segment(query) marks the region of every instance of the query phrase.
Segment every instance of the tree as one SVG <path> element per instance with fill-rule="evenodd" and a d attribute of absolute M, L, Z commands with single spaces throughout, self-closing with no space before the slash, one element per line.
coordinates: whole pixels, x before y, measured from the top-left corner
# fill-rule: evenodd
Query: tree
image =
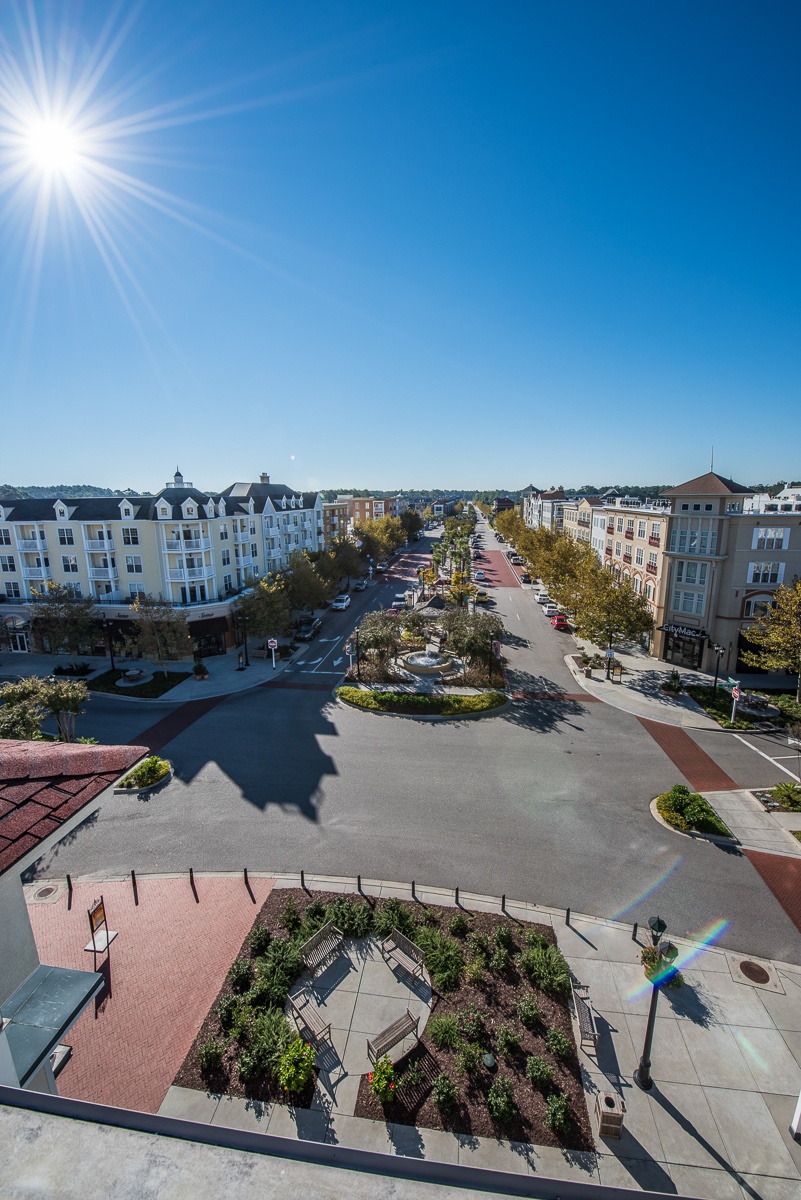
<path fill-rule="evenodd" d="M 445 614 L 443 625 L 448 635 L 448 647 L 463 660 L 465 667 L 483 659 L 491 673 L 493 656 L 493 643 L 502 637 L 504 628 L 502 619 L 495 614 L 485 613 L 470 614 L 464 610 L 456 609 Z"/>
<path fill-rule="evenodd" d="M 77 680 L 62 680 L 51 677 L 30 676 L 16 683 L 9 683 L 0 688 L 0 694 L 5 706 L 0 717 L 0 728 L 5 736 L 21 737 L 27 740 L 37 740 L 40 736 L 40 725 L 45 716 L 51 716 L 56 721 L 60 741 L 73 742 L 76 718 L 84 711 L 81 705 L 85 703 L 89 694 L 85 682 Z M 6 732 L 16 727 L 17 733 Z"/>
<path fill-rule="evenodd" d="M 801 582 L 797 578 L 791 586 L 781 585 L 775 593 L 774 604 L 760 619 L 744 632 L 747 640 L 758 649 L 744 652 L 742 656 L 745 663 L 766 670 L 777 672 L 788 670 L 798 675 L 796 700 L 801 704 Z"/>
<path fill-rule="evenodd" d="M 403 511 L 400 515 L 400 521 L 407 540 L 411 540 L 415 538 L 417 534 L 421 532 L 423 528 L 423 521 L 420 515 L 416 510 L 410 508 Z"/>
<path fill-rule="evenodd" d="M 30 607 L 30 620 L 32 629 L 41 643 L 46 642 L 51 654 L 65 648 L 71 653 L 78 654 L 83 646 L 94 643 L 98 630 L 98 615 L 92 599 L 78 596 L 67 586 L 48 581 L 43 590 L 33 589 Z"/>
<path fill-rule="evenodd" d="M 285 589 L 292 609 L 297 610 L 313 609 L 321 607 L 325 604 L 328 590 L 325 581 L 317 572 L 303 553 L 294 553 L 290 558 L 288 567 L 282 578 Z"/>
<path fill-rule="evenodd" d="M 632 640 L 653 628 L 653 617 L 644 595 L 635 592 L 630 580 L 617 580 L 607 572 L 601 571 L 590 592 L 585 596 L 575 619 L 575 627 L 580 636 L 587 638 L 597 646 L 612 647 L 615 642 Z"/>
<path fill-rule="evenodd" d="M 258 586 L 240 598 L 233 609 L 234 618 L 245 617 L 245 628 L 263 642 L 269 637 L 285 636 L 289 632 L 291 624 L 291 605 L 282 577 L 265 577 L 260 580 Z"/>
<path fill-rule="evenodd" d="M 397 619 L 391 616 L 385 610 L 378 610 L 364 615 L 358 627 L 358 642 L 360 652 L 364 650 L 374 650 L 382 663 L 389 657 L 396 657 L 400 643 L 401 627 Z"/>
<path fill-rule="evenodd" d="M 366 558 L 371 558 L 375 561 L 381 560 L 398 547 L 407 539 L 399 518 L 386 516 L 376 520 L 366 521 L 355 527 L 354 533 L 361 546 L 362 555 Z"/>
<path fill-rule="evenodd" d="M 166 677 L 166 663 L 192 657 L 192 643 L 185 614 L 165 602 L 150 595 L 139 595 L 129 607 L 135 619 L 135 631 L 131 639 L 140 653 L 147 659 L 157 662 Z"/>
<path fill-rule="evenodd" d="M 450 586 L 448 590 L 448 596 L 451 601 L 458 605 L 462 605 L 476 594 L 477 590 L 476 586 L 470 581 L 466 574 L 457 569 L 452 574 Z"/>
<path fill-rule="evenodd" d="M 344 577 L 349 581 L 352 576 L 361 577 L 365 572 L 364 560 L 355 542 L 349 536 L 338 539 L 334 544 L 331 552 L 339 581 Z"/>
<path fill-rule="evenodd" d="M 526 528 L 521 516 L 517 510 L 512 508 L 500 511 L 495 518 L 495 528 L 508 540 L 516 542 L 518 538 Z"/>

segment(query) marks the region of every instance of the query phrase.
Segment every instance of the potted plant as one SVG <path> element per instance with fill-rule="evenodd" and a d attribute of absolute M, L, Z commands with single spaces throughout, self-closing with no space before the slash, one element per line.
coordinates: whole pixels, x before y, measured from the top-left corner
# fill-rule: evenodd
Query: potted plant
<path fill-rule="evenodd" d="M 208 671 L 201 659 L 195 661 L 193 668 L 193 672 L 196 680 L 207 680 L 209 677 Z"/>

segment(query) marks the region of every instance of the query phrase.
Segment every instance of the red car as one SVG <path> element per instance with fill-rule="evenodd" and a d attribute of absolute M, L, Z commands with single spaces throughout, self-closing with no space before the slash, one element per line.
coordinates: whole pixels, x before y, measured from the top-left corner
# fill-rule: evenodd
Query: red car
<path fill-rule="evenodd" d="M 551 618 L 551 622 L 555 629 L 563 631 L 569 631 L 569 626 L 566 618 L 563 614 L 559 613 Z"/>

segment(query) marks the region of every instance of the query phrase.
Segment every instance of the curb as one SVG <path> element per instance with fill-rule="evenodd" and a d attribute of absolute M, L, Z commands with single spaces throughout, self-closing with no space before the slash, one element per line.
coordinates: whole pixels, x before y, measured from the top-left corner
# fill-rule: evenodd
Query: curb
<path fill-rule="evenodd" d="M 706 841 L 717 845 L 734 847 L 740 850 L 744 847 L 737 838 L 706 834 L 696 831 L 689 831 L 680 830 L 666 821 L 658 812 L 656 807 L 658 798 L 654 798 L 651 802 L 649 807 L 651 814 L 658 823 L 671 832 L 677 835 L 689 838 L 696 841 Z"/>
<path fill-rule="evenodd" d="M 333 688 L 331 693 L 335 702 L 344 707 L 365 715 L 380 717 L 393 717 L 421 722 L 434 723 L 439 722 L 472 720 L 495 716 L 505 712 L 511 707 L 513 702 L 511 698 L 507 696 L 503 704 L 484 711 L 460 714 L 444 715 L 420 715 L 404 713 L 384 712 L 379 710 L 367 709 L 340 698 L 337 694 L 337 689 Z"/>
<path fill-rule="evenodd" d="M 582 690 L 608 706 L 627 713 L 633 717 L 649 720 L 676 728 L 687 730 L 693 729 L 702 732 L 713 732 L 717 731 L 726 733 L 737 732 L 733 730 L 724 730 L 710 717 L 710 726 L 686 726 L 680 721 L 666 719 L 665 715 L 647 713 L 643 714 L 633 709 L 614 703 L 612 699 L 598 694 L 586 686 L 582 676 L 575 666 L 572 654 L 564 655 L 565 665 Z M 694 701 L 692 701 L 700 713 L 704 714 L 704 710 Z"/>

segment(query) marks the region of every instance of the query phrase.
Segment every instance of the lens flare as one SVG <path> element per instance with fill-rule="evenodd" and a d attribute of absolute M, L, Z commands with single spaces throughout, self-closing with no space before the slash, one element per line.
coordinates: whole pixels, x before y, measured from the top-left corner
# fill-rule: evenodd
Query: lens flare
<path fill-rule="evenodd" d="M 79 162 L 79 139 L 75 131 L 65 120 L 39 119 L 32 124 L 24 137 L 27 153 L 32 164 L 45 172 L 53 174 L 65 174 L 73 170 Z"/>
<path fill-rule="evenodd" d="M 679 855 L 671 865 L 650 885 L 624 907 L 610 916 L 609 920 L 619 920 L 637 907 L 656 892 L 671 876 L 683 862 L 683 856 Z"/>
<path fill-rule="evenodd" d="M 653 984 L 658 985 L 665 983 L 678 971 L 692 963 L 697 957 L 717 941 L 729 927 L 730 922 L 724 919 L 720 919 L 707 925 L 688 937 L 693 944 L 680 950 L 677 958 L 650 979 L 645 979 L 631 990 L 626 997 L 629 1001 L 635 1000 L 648 992 Z"/>

